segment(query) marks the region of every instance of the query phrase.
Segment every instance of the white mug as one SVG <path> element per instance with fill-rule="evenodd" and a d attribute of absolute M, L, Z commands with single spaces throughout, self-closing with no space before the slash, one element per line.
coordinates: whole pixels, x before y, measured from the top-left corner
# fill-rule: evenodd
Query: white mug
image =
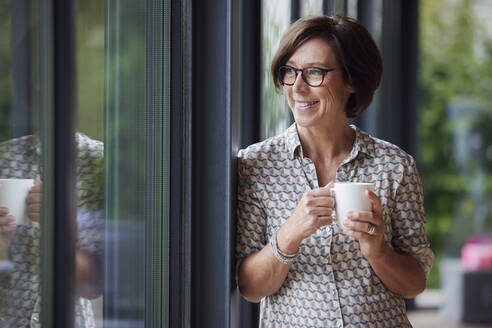
<path fill-rule="evenodd" d="M 343 221 L 345 220 L 348 211 L 372 211 L 371 203 L 365 192 L 367 190 L 374 191 L 374 183 L 345 182 L 341 182 L 339 183 L 335 183 L 333 188 L 331 189 L 334 194 L 336 205 L 336 220 L 340 228 L 343 228 Z"/>
<path fill-rule="evenodd" d="M 0 206 L 8 207 L 10 211 L 10 215 L 15 216 L 15 223 L 18 225 L 25 224 L 28 222 L 26 201 L 29 191 L 34 185 L 34 179 L 0 179 Z"/>

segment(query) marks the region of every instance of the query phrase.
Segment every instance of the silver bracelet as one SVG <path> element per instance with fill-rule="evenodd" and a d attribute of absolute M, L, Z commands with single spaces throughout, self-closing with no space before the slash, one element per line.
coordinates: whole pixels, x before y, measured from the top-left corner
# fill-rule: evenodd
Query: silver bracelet
<path fill-rule="evenodd" d="M 298 254 L 297 252 L 294 254 L 287 254 L 278 249 L 277 242 L 277 231 L 275 231 L 272 236 L 270 240 L 270 242 L 274 256 L 281 262 L 285 264 L 291 264 L 295 262 Z"/>

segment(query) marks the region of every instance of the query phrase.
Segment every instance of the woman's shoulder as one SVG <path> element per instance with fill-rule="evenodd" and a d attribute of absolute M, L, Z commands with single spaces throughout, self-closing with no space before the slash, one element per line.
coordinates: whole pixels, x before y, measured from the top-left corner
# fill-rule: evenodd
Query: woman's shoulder
<path fill-rule="evenodd" d="M 77 132 L 76 135 L 76 139 L 79 155 L 83 155 L 83 157 L 102 157 L 104 150 L 104 142 L 91 138 L 83 133 Z"/>
<path fill-rule="evenodd" d="M 280 156 L 284 156 L 288 151 L 286 144 L 286 132 L 278 135 L 250 145 L 246 148 L 242 149 L 238 152 L 238 158 L 242 160 L 254 160 L 267 158 L 271 159 Z"/>
<path fill-rule="evenodd" d="M 405 166 L 413 165 L 414 161 L 414 158 L 404 150 L 397 145 L 390 142 L 370 135 L 360 130 L 361 135 L 361 139 L 363 143 L 371 145 L 371 150 L 372 154 L 377 161 L 386 162 L 400 163 Z"/>

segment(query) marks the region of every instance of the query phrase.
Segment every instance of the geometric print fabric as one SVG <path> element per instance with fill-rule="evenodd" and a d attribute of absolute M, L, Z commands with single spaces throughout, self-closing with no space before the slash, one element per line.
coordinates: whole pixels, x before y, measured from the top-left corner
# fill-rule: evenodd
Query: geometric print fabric
<path fill-rule="evenodd" d="M 297 260 L 292 266 L 282 286 L 275 294 L 262 298 L 260 306 L 260 327 L 411 327 L 406 315 L 404 298 L 386 289 L 362 254 L 357 241 L 344 234 L 335 223 L 320 229 L 301 243 Z M 295 123 L 283 133 L 239 151 L 238 156 L 238 201 L 236 257 L 237 263 L 266 246 L 273 233 L 288 219 L 300 200 L 303 193 L 319 187 L 313 162 L 303 155 Z M 412 256 L 418 260 L 427 276 L 430 271 L 434 257 L 425 234 L 426 217 L 424 212 L 422 186 L 413 158 L 394 145 L 371 136 L 354 126 L 350 126 L 355 130 L 356 136 L 351 153 L 342 163 L 336 173 L 336 182 L 370 182 L 375 184 L 375 192 L 381 201 L 385 223 L 384 241 L 397 251 Z"/>
<path fill-rule="evenodd" d="M 24 225 L 18 225 L 9 249 L 9 259 L 13 265 L 13 269 L 8 278 L 0 280 L 0 298 L 2 302 L 0 306 L 0 328 L 7 327 L 40 327 L 40 313 L 41 307 L 40 284 L 40 225 L 35 222 L 30 222 Z M 76 184 L 78 208 L 77 215 L 78 234 L 77 249 L 82 250 L 100 259 L 103 254 L 103 226 L 104 222 L 102 214 L 104 189 L 102 184 L 103 142 L 93 140 L 83 134 L 77 133 L 76 140 L 78 149 L 77 158 L 77 180 Z M 30 135 L 0 143 L 0 178 L 35 178 L 40 179 L 40 165 L 41 154 L 39 138 L 35 135 Z M 90 328 L 95 327 L 94 317 L 90 301 L 79 297 L 76 301 L 75 308 L 75 328 Z"/>

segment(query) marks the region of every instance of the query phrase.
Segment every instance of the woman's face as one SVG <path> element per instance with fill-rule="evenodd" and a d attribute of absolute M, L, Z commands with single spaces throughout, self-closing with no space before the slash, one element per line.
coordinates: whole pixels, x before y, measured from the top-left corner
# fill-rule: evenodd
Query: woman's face
<path fill-rule="evenodd" d="M 320 124 L 325 125 L 331 121 L 346 120 L 345 109 L 350 94 L 354 92 L 352 87 L 343 80 L 342 71 L 330 46 L 323 39 L 315 38 L 307 41 L 297 49 L 285 65 L 300 69 L 315 67 L 325 69 L 336 68 L 336 70 L 325 73 L 323 83 L 318 87 L 311 87 L 303 80 L 299 71 L 295 83 L 291 86 L 284 85 L 284 90 L 295 120 L 297 124 L 303 127 L 315 126 Z"/>

